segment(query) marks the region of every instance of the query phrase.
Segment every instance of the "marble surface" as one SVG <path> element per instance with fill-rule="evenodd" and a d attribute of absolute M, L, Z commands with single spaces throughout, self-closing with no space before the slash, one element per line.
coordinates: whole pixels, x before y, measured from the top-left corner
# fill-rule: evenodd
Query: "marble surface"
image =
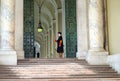
<path fill-rule="evenodd" d="M 20 59 L 24 59 L 24 55 L 23 44 L 23 0 L 16 0 L 15 4 L 16 2 L 15 11 L 15 15 L 16 13 L 15 18 L 15 49 L 17 54 L 17 58 Z"/>
<path fill-rule="evenodd" d="M 1 49 L 14 49 L 15 43 L 14 39 L 15 40 L 14 34 L 15 32 L 14 33 L 15 29 L 15 2 L 14 4 L 15 0 L 1 0 Z"/>
<path fill-rule="evenodd" d="M 87 62 L 91 65 L 108 65 L 107 59 L 108 55 L 108 52 L 102 51 L 104 52 L 96 51 L 88 51 L 88 54 L 86 58 Z"/>
<path fill-rule="evenodd" d="M 103 13 L 104 15 L 103 10 L 103 0 L 89 0 L 89 7 L 88 5 L 89 9 L 89 13 L 88 17 L 89 23 L 89 44 L 90 50 L 89 48 L 88 54 L 86 59 L 89 64 L 94 65 L 104 65 L 108 64 L 107 61 L 108 52 L 104 50 L 103 45 L 104 47 L 104 23 L 105 23 L 103 19 Z"/>
<path fill-rule="evenodd" d="M 17 58 L 16 51 L 7 51 L 5 50 L 1 51 L 0 49 L 0 65 L 17 65 Z"/>
<path fill-rule="evenodd" d="M 16 51 L 14 51 L 15 49 L 15 0 L 1 0 L 1 35 L 0 44 L 1 42 L 0 49 L 0 65 L 17 65 L 17 58 Z"/>
<path fill-rule="evenodd" d="M 88 25 L 87 18 L 87 1 L 85 0 L 77 0 L 77 51 L 76 55 L 78 59 L 85 59 L 86 55 L 87 55 L 88 47 L 88 41 L 89 43 L 88 38 L 88 30 L 87 23 Z"/>
<path fill-rule="evenodd" d="M 103 48 L 104 39 L 103 35 L 104 37 L 103 33 L 104 35 L 103 30 L 103 23 L 104 25 L 103 18 L 103 0 L 90 0 L 89 3 L 89 37 L 90 45 L 90 49 L 95 48 L 99 48 L 97 49 L 101 48 L 99 49 Z"/>

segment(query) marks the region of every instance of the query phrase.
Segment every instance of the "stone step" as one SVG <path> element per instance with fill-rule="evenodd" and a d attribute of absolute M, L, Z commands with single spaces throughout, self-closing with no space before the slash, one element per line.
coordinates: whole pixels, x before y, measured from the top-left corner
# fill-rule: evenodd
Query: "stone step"
<path fill-rule="evenodd" d="M 0 67 L 0 72 L 4 72 L 5 70 L 5 72 L 13 70 L 11 71 L 36 71 L 34 72 L 38 71 L 36 72 L 43 71 L 55 71 L 53 70 L 60 71 L 65 71 L 63 70 L 67 71 L 71 70 L 79 72 L 80 70 L 82 72 L 87 71 L 85 72 L 90 71 L 101 73 L 101 72 L 106 73 L 104 72 L 114 73 L 115 72 L 112 68 L 108 67 L 103 68 L 99 67 L 79 67 L 77 66 L 73 67 L 69 66 L 71 67 L 61 66 L 34 66 L 36 67 L 32 66 L 27 67 L 29 66 L 22 67 L 24 66 L 17 67 L 19 66 L 15 67 L 9 67 L 11 66 L 7 67 Z"/>
<path fill-rule="evenodd" d="M 69 79 L 65 78 L 67 79 L 63 79 L 59 78 L 61 79 L 0 79 L 0 81 L 120 81 L 120 78 L 75 78 L 77 79 L 71 78 Z"/>
<path fill-rule="evenodd" d="M 65 71 L 69 70 L 82 71 L 90 71 L 88 70 L 92 71 L 105 72 L 116 72 L 114 70 L 108 67 L 109 68 L 102 68 L 92 67 L 94 68 L 90 67 L 85 68 L 81 67 L 82 68 L 78 67 L 68 67 L 70 68 L 64 67 L 55 67 L 57 68 L 53 67 L 2 67 L 4 68 L 0 68 L 0 72 L 3 71 L 12 71 L 10 70 L 18 71 L 16 70 L 22 71 L 27 70 L 38 71 L 36 70 L 40 71 L 44 70 L 42 71 L 49 70 L 54 70 L 52 69 L 62 71 L 63 70 L 67 70 Z"/>
<path fill-rule="evenodd" d="M 75 75 L 71 75 L 57 74 L 36 74 L 38 75 L 34 74 L 28 74 L 30 75 L 21 74 L 13 74 L 15 75 L 11 74 L 7 75 L 9 74 L 1 74 L 0 77 L 0 79 L 61 79 L 59 78 L 64 79 L 68 78 L 66 79 L 75 78 L 73 79 L 80 78 L 120 78 L 120 76 L 119 76 L 116 74 L 103 74 L 105 75 L 101 74 L 89 74 L 85 75 L 81 74 Z"/>
<path fill-rule="evenodd" d="M 120 77 L 116 72 L 111 73 L 110 74 L 108 70 L 108 72 L 101 73 L 97 71 L 95 73 L 95 71 L 80 69 L 82 70 L 76 70 L 70 69 L 72 70 L 68 69 L 69 70 L 63 69 L 58 69 L 54 68 L 48 69 L 38 69 L 33 71 L 30 69 L 26 69 L 24 68 L 23 70 L 16 68 L 16 70 L 14 69 L 7 71 L 7 69 L 5 73 L 5 71 L 1 72 L 3 71 L 0 71 L 1 76 L 0 74 L 0 78 L 6 77 L 11 78 L 19 78 L 17 76 L 24 78 L 31 77 L 31 76 L 35 78 L 34 76 L 39 76 L 36 78 L 41 78 L 41 76 L 45 76 L 44 77 L 46 76 L 46 78 L 52 75 L 55 76 L 59 77 L 60 76 L 65 76 L 63 75 L 70 76 L 68 75 L 73 76 L 75 77 L 78 76 L 77 78 L 80 77 L 85 77 L 83 78 L 88 77 Z"/>
<path fill-rule="evenodd" d="M 44 81 L 44 80 L 49 81 L 81 81 L 94 81 L 96 79 L 104 78 L 104 79 L 108 78 L 108 81 L 111 79 L 109 78 L 115 78 L 112 80 L 116 80 L 119 79 L 120 81 L 120 75 L 115 72 L 112 68 L 107 65 L 89 65 L 85 60 L 69 59 L 26 59 L 22 60 L 18 60 L 18 65 L 14 66 L 10 65 L 6 66 L 0 66 L 0 81 L 1 79 L 6 80 L 4 79 L 18 80 L 18 81 L 23 79 L 25 81 L 27 79 L 35 81 L 35 80 Z M 97 80 L 100 81 L 102 80 Z"/>
<path fill-rule="evenodd" d="M 22 66 L 27 65 L 59 65 L 72 64 L 76 64 L 81 65 L 88 66 L 92 67 L 90 66 L 95 67 L 111 67 L 108 65 L 90 65 L 87 63 L 80 62 L 82 63 L 78 62 L 47 62 L 43 61 L 45 62 L 32 62 L 26 63 L 28 62 L 20 63 L 19 61 L 18 65 L 24 65 Z"/>
<path fill-rule="evenodd" d="M 18 63 L 30 63 L 28 62 L 33 63 L 37 63 L 41 62 L 39 63 L 43 62 L 47 62 L 52 63 L 50 62 L 57 63 L 55 62 L 60 63 L 64 62 L 62 63 L 67 62 L 74 62 L 87 63 L 85 60 L 81 60 L 73 59 L 26 59 L 24 60 L 18 60 Z"/>
<path fill-rule="evenodd" d="M 52 73 L 58 73 L 63 72 L 67 74 L 71 74 L 70 73 L 69 69 L 68 71 L 60 70 L 54 70 L 56 71 L 53 70 L 48 70 L 50 69 L 46 70 L 42 69 L 44 70 L 26 70 L 22 69 L 24 70 L 13 70 L 16 74 L 19 73 L 26 73 L 27 74 L 31 73 L 36 74 L 44 73 L 49 73 L 47 74 Z M 80 71 L 82 70 L 79 70 L 75 71 L 71 71 L 75 73 L 75 74 L 79 74 L 77 73 L 82 74 L 86 74 L 84 73 L 89 74 L 95 74 L 108 73 L 115 73 L 116 75 L 116 72 L 112 71 L 92 71 L 94 72 L 85 70 Z M 4 71 L 0 71 L 0 73 L 9 74 L 14 73 L 10 70 L 2 70 Z M 85 72 L 90 72 L 88 73 Z M 53 72 L 51 71 L 55 71 Z M 48 72 L 48 71 L 49 71 L 50 72 Z"/>
<path fill-rule="evenodd" d="M 43 64 L 42 65 L 46 64 L 50 65 L 54 64 L 55 65 L 67 63 L 76 63 L 82 65 L 88 65 L 85 63 L 73 62 L 63 62 L 65 63 L 61 62 L 32 62 L 26 63 L 28 62 L 24 63 L 16 63 L 19 65 L 36 65 L 41 64 L 39 65 Z"/>
<path fill-rule="evenodd" d="M 35 68 L 40 67 L 57 67 L 55 66 L 60 67 L 71 67 L 84 68 L 98 68 L 102 69 L 103 68 L 107 68 L 107 69 L 112 67 L 101 65 L 102 66 L 94 65 L 80 65 L 76 63 L 68 63 L 66 64 L 67 63 L 63 64 L 56 63 L 58 64 L 48 64 L 34 65 L 16 65 L 18 66 L 14 65 L 16 66 L 12 65 L 4 65 L 6 66 L 2 65 L 2 67 L 0 64 L 0 68 L 11 68 L 24 67 L 22 68 L 27 67 L 37 67 Z"/>
<path fill-rule="evenodd" d="M 27 58 L 25 59 L 20 59 L 17 61 L 36 61 L 36 60 L 40 61 L 38 60 L 45 61 L 43 60 L 48 61 L 54 61 L 52 60 L 59 61 L 73 61 L 77 60 L 82 61 L 86 61 L 84 59 L 80 59 L 72 58 L 64 58 L 60 59 L 56 58 Z"/>

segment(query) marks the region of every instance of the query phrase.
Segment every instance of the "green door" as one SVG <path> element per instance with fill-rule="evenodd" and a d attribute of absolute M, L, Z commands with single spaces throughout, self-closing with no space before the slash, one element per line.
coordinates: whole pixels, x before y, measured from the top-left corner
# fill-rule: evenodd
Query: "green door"
<path fill-rule="evenodd" d="M 24 46 L 25 58 L 33 58 L 35 56 L 34 53 L 34 0 L 24 0 Z"/>
<path fill-rule="evenodd" d="M 76 58 L 77 46 L 77 32 L 76 17 L 76 0 L 65 0 L 65 11 L 66 15 L 65 13 L 66 19 L 65 17 L 66 27 L 66 57 L 69 58 Z"/>

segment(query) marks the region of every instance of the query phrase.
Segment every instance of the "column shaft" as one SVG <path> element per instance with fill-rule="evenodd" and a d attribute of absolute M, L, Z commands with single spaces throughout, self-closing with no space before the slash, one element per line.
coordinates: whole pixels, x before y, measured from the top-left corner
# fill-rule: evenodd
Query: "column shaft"
<path fill-rule="evenodd" d="M 103 47 L 104 43 L 104 26 L 103 13 L 104 15 L 103 8 L 104 4 L 103 1 L 105 0 L 89 0 L 89 19 L 88 17 L 89 21 L 89 43 L 90 41 L 89 46 L 90 46 L 87 58 L 88 63 L 94 65 L 100 65 L 107 64 L 107 58 L 108 52 L 105 51 Z"/>
<path fill-rule="evenodd" d="M 103 27 L 103 23 L 104 25 L 103 18 L 103 0 L 90 0 L 89 5 L 89 34 L 90 46 L 90 50 L 94 50 L 99 51 L 103 50 L 104 39 L 104 35 L 103 30 L 104 32 Z"/>
<path fill-rule="evenodd" d="M 45 43 L 46 47 L 46 58 L 48 58 L 48 41 L 47 43 L 48 39 L 46 35 L 46 45 Z"/>
<path fill-rule="evenodd" d="M 14 34 L 15 36 L 14 32 L 15 34 L 15 0 L 1 0 L 1 49 L 4 50 L 13 50 L 15 46 L 15 39 Z"/>
<path fill-rule="evenodd" d="M 55 29 L 56 33 L 56 39 L 58 36 L 58 30 L 59 32 L 58 27 L 59 27 L 58 24 L 58 14 L 57 10 L 55 14 L 56 16 L 56 29 L 55 27 L 56 31 Z"/>
<path fill-rule="evenodd" d="M 51 35 L 51 48 L 52 58 L 54 58 L 54 34 L 53 30 L 53 26 L 52 24 Z"/>
<path fill-rule="evenodd" d="M 49 35 L 50 33 L 50 42 L 49 40 L 50 44 L 50 58 L 54 57 L 53 56 L 52 51 L 52 31 L 50 27 L 49 33 L 50 31 Z"/>
<path fill-rule="evenodd" d="M 58 9 L 58 14 L 57 12 L 58 16 L 57 14 L 58 18 L 58 31 L 61 32 L 62 32 L 62 9 Z"/>
<path fill-rule="evenodd" d="M 14 51 L 15 47 L 15 0 L 1 0 L 1 24 L 0 28 L 1 26 L 1 30 L 0 32 L 1 34 L 0 45 L 1 43 L 0 48 L 0 65 L 17 65 L 17 60 L 16 51 Z"/>
<path fill-rule="evenodd" d="M 88 25 L 87 18 L 87 1 L 85 0 L 77 0 L 77 54 L 76 55 L 78 59 L 85 59 L 88 52 L 88 28 L 87 25 L 88 27 L 87 23 Z"/>
<path fill-rule="evenodd" d="M 20 59 L 24 59 L 24 55 L 23 44 L 23 31 L 24 33 L 23 28 L 24 30 L 23 26 L 24 28 L 23 23 L 23 10 L 24 12 L 23 8 L 24 0 L 16 0 L 15 13 L 16 13 L 15 18 L 15 22 L 16 20 L 15 24 L 16 28 L 15 29 L 15 49 L 17 53 L 17 58 Z"/>
<path fill-rule="evenodd" d="M 48 44 L 48 58 L 50 58 L 50 31 L 48 31 L 48 42 L 47 40 Z"/>
<path fill-rule="evenodd" d="M 64 49 L 63 58 L 66 58 L 66 28 L 65 17 L 66 19 L 65 12 L 65 0 L 61 0 L 62 6 L 62 13 L 61 11 L 62 15 L 62 34 L 64 46 Z"/>
<path fill-rule="evenodd" d="M 50 31 L 52 30 L 49 30 L 48 33 L 48 50 L 49 58 L 51 58 L 51 36 Z"/>
<path fill-rule="evenodd" d="M 57 36 L 56 25 L 56 20 L 54 20 L 53 27 L 53 31 L 54 35 L 53 33 L 54 39 L 55 40 L 57 40 L 58 34 Z M 54 58 L 57 58 L 57 54 L 58 56 L 56 49 L 57 51 L 57 44 L 58 43 L 54 42 Z"/>

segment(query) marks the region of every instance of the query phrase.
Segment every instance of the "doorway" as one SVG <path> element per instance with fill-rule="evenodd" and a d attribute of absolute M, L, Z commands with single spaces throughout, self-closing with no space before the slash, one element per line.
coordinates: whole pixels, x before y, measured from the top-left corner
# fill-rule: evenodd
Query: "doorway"
<path fill-rule="evenodd" d="M 25 58 L 34 58 L 34 42 L 37 41 L 41 46 L 41 57 L 39 58 L 57 58 L 58 56 L 57 52 L 56 51 L 56 43 L 53 41 L 58 37 L 57 33 L 60 32 L 62 32 L 62 34 L 64 41 L 63 40 L 64 44 L 64 58 L 76 58 L 77 46 L 77 36 L 76 13 L 76 0 L 24 0 L 24 44 Z M 37 32 L 37 26 L 38 28 L 39 19 L 42 24 L 43 30 L 41 33 Z M 41 13 L 39 13 L 39 9 L 41 6 Z M 41 5 L 42 3 L 42 7 Z M 43 1 L 45 2 L 42 2 Z M 39 16 L 40 15 L 42 16 Z"/>

